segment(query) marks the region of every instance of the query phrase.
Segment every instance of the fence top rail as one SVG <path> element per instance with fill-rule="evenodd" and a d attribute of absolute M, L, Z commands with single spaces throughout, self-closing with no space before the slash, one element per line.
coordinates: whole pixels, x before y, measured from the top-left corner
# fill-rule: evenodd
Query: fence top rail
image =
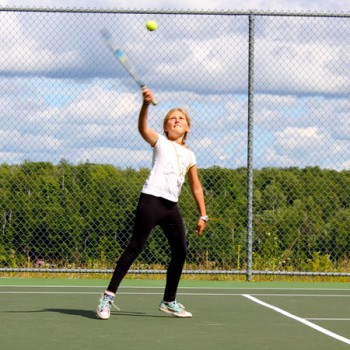
<path fill-rule="evenodd" d="M 56 12 L 69 13 L 102 13 L 125 14 L 156 14 L 191 15 L 210 15 L 217 16 L 215 15 L 242 16 L 242 15 L 249 16 L 253 15 L 256 16 L 275 16 L 298 17 L 329 17 L 350 18 L 350 12 L 322 12 L 304 11 L 306 12 L 298 11 L 271 11 L 249 10 L 190 10 L 152 9 L 134 9 L 100 8 L 63 8 L 51 7 L 53 8 L 45 7 L 21 7 L 23 6 L 14 7 L 0 6 L 0 12 L 48 12 L 52 13 Z"/>

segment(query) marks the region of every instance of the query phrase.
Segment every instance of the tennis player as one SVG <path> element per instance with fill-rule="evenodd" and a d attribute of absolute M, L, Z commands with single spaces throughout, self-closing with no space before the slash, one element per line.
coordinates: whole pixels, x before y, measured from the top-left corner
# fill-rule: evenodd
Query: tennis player
<path fill-rule="evenodd" d="M 138 120 L 138 129 L 142 137 L 153 149 L 153 160 L 150 174 L 142 189 L 137 208 L 132 236 L 126 249 L 120 257 L 108 286 L 106 290 L 100 299 L 97 309 L 97 316 L 101 319 L 109 319 L 111 307 L 114 303 L 114 299 L 120 284 L 133 262 L 142 250 L 153 228 L 158 225 L 161 227 L 170 246 L 171 258 L 167 269 L 166 282 L 163 298 L 159 306 L 160 311 L 180 318 L 189 318 L 193 315 L 181 304 L 176 301 L 177 288 L 180 280 L 187 253 L 186 234 L 183 220 L 178 207 L 178 198 L 186 175 L 188 175 L 191 191 L 199 212 L 199 218 L 196 229 L 197 235 L 201 236 L 208 219 L 206 212 L 203 190 L 198 177 L 195 154 L 188 149 L 185 143 L 186 137 L 190 129 L 190 119 L 187 113 L 181 109 L 173 109 L 168 112 L 163 123 L 164 135 L 158 133 L 148 126 L 148 110 L 153 97 L 153 92 L 146 88 L 142 90 L 143 101 Z"/>

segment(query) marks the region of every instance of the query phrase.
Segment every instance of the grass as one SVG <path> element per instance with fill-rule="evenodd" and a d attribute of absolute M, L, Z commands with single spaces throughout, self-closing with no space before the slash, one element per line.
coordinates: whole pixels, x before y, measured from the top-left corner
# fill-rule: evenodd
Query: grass
<path fill-rule="evenodd" d="M 56 273 L 42 271 L 44 272 L 7 272 L 1 273 L 0 277 L 15 278 L 32 278 L 55 279 L 98 279 L 105 280 L 111 278 L 111 274 L 107 273 L 66 273 L 62 272 Z M 286 275 L 252 275 L 252 282 L 350 282 L 350 277 L 344 276 L 304 276 L 296 275 L 298 276 Z M 220 281 L 243 282 L 247 281 L 246 275 L 216 274 L 182 274 L 182 280 L 197 281 Z M 143 274 L 138 273 L 138 274 L 129 273 L 125 278 L 129 280 L 165 280 L 165 274 L 151 274 L 147 273 Z"/>

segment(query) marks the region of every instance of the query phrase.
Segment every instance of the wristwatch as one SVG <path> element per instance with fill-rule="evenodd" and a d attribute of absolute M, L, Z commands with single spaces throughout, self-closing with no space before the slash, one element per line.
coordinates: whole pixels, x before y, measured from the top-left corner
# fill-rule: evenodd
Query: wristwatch
<path fill-rule="evenodd" d="M 210 218 L 206 215 L 202 216 L 201 215 L 199 219 L 201 220 L 208 221 L 209 219 Z"/>

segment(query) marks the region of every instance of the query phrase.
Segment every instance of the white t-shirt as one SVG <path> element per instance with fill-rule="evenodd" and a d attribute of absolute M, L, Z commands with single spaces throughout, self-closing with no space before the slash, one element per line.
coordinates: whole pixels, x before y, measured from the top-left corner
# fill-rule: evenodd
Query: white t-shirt
<path fill-rule="evenodd" d="M 145 183 L 141 192 L 143 193 L 152 195 L 157 197 L 161 197 L 174 202 L 177 202 L 180 194 L 182 185 L 184 182 L 186 173 L 192 166 L 196 165 L 196 159 L 194 153 L 185 147 L 167 139 L 164 135 L 158 134 L 159 136 L 158 140 L 153 149 L 153 153 L 152 168 L 149 176 Z"/>

